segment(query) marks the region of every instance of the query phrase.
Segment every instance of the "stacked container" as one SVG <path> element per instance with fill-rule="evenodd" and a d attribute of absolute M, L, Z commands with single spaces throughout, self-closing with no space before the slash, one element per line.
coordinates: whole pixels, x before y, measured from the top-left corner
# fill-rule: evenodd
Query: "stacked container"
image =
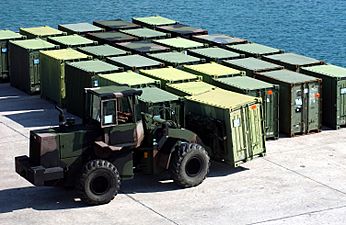
<path fill-rule="evenodd" d="M 76 48 L 80 47 L 96 45 L 98 44 L 97 42 L 78 35 L 66 35 L 68 36 L 49 37 L 48 36 L 48 41 L 57 45 L 60 45 L 61 48 Z"/>
<path fill-rule="evenodd" d="M 136 17 L 132 18 L 132 21 L 135 23 L 146 27 L 150 27 L 155 28 L 159 26 L 172 25 L 177 23 L 177 21 L 167 18 L 159 16 L 151 16 L 147 17 Z"/>
<path fill-rule="evenodd" d="M 66 62 L 70 62 L 86 60 L 92 58 L 85 54 L 72 49 L 60 49 L 62 50 L 41 51 L 40 57 L 41 63 L 40 71 L 42 75 L 41 78 L 41 97 L 47 99 L 51 100 L 61 106 L 64 106 L 65 102 L 66 89 L 65 88 L 65 66 Z"/>
<path fill-rule="evenodd" d="M 138 40 L 136 37 L 119 32 L 99 32 L 97 33 L 89 33 L 85 36 L 87 37 L 98 42 L 100 44 L 106 44 L 113 45 L 113 47 L 116 43 L 125 42 L 129 42 Z"/>
<path fill-rule="evenodd" d="M 99 74 L 97 77 L 97 85 L 95 86 L 100 86 L 117 85 L 124 86 L 122 85 L 128 86 L 132 88 L 140 88 L 149 87 L 153 86 L 160 87 L 160 82 L 159 80 L 155 80 L 146 76 L 136 73 L 132 71 L 128 71 L 126 72 L 117 73 L 105 74 Z"/>
<path fill-rule="evenodd" d="M 119 19 L 115 19 L 111 20 L 98 20 L 93 22 L 93 24 L 99 27 L 103 28 L 107 31 L 117 31 L 121 29 L 129 29 L 140 28 L 141 26 L 130 22 Z"/>
<path fill-rule="evenodd" d="M 218 87 L 228 90 L 252 96 L 262 98 L 263 106 L 265 130 L 266 138 L 272 138 L 277 139 L 279 136 L 279 85 L 275 85 L 246 76 L 236 76 L 232 77 L 219 78 L 214 79 L 214 84 Z"/>
<path fill-rule="evenodd" d="M 250 57 L 261 58 L 262 56 L 269 55 L 278 54 L 283 52 L 282 50 L 274 48 L 260 44 L 254 43 L 245 43 L 247 44 L 227 45 L 225 46 L 233 51 L 243 54 L 248 57 Z"/>
<path fill-rule="evenodd" d="M 176 37 L 178 38 L 172 38 L 164 39 L 154 40 L 154 42 L 167 47 L 174 49 L 178 51 L 184 51 L 188 49 L 192 49 L 204 47 L 205 45 L 202 43 L 201 43 L 184 38 Z"/>
<path fill-rule="evenodd" d="M 128 42 L 118 43 L 117 46 L 122 48 L 135 54 L 139 54 L 143 55 L 147 54 L 152 53 L 166 52 L 170 50 L 170 48 L 160 45 L 157 44 L 147 40 L 143 40 L 145 41 L 140 41 Z"/>
<path fill-rule="evenodd" d="M 136 37 L 140 40 L 154 39 L 169 38 L 170 36 L 170 34 L 147 28 L 136 28 L 138 29 L 133 29 L 119 30 L 122 32 L 132 36 Z"/>
<path fill-rule="evenodd" d="M 283 69 L 283 66 L 268 62 L 258 59 L 251 57 L 249 58 L 238 59 L 230 60 L 226 60 L 222 61 L 223 64 L 230 67 L 240 70 L 245 71 L 247 76 L 255 76 L 257 73 Z"/>
<path fill-rule="evenodd" d="M 48 26 L 40 26 L 40 27 L 22 28 L 20 28 L 20 34 L 27 36 L 27 38 L 31 39 L 34 38 L 38 38 L 42 39 L 47 40 L 47 37 L 59 36 L 66 35 L 66 33 Z"/>
<path fill-rule="evenodd" d="M 87 33 L 97 32 L 101 32 L 105 30 L 101 28 L 93 25 L 89 23 L 75 23 L 73 24 L 62 24 L 58 25 L 58 28 L 59 30 L 67 32 L 68 35 L 77 34 L 83 36 Z"/>
<path fill-rule="evenodd" d="M 217 47 L 208 47 L 208 48 L 188 49 L 187 52 L 190 55 L 195 56 L 200 58 L 204 58 L 209 62 L 213 61 L 215 62 L 219 62 L 223 60 L 236 59 L 245 57 L 244 56 L 244 55 L 224 49 Z"/>
<path fill-rule="evenodd" d="M 122 71 L 122 68 L 113 65 L 99 60 L 93 60 L 89 61 L 72 62 L 66 63 L 65 70 L 65 78 L 66 88 L 65 103 L 67 111 L 75 115 L 82 117 L 84 112 L 84 88 L 98 87 L 97 75 L 101 74 L 112 73 Z"/>
<path fill-rule="evenodd" d="M 40 91 L 41 76 L 43 76 L 40 70 L 41 65 L 40 54 L 40 50 L 47 50 L 56 49 L 60 47 L 43 40 L 39 39 L 29 39 L 27 40 L 10 41 L 9 45 L 10 73 L 10 79 L 11 85 L 19 89 L 24 91 L 29 94 L 32 94 Z"/>
<path fill-rule="evenodd" d="M 294 72 L 287 70 L 280 70 L 274 71 L 260 73 L 255 77 L 257 78 L 271 83 L 280 85 L 280 104 L 279 109 L 280 127 L 280 131 L 292 137 L 297 134 L 304 134 L 312 132 L 319 132 L 321 128 L 321 100 L 320 96 L 321 90 L 321 80 L 317 78 Z"/>
<path fill-rule="evenodd" d="M 13 40 L 17 40 L 24 39 L 25 37 L 15 32 L 8 30 L 0 30 L 0 82 L 4 81 L 8 81 L 9 75 L 9 49 L 8 44 L 9 46 L 9 41 Z"/>
<path fill-rule="evenodd" d="M 201 79 L 199 77 L 195 75 L 175 68 L 169 67 L 165 68 L 147 70 L 140 70 L 139 72 L 147 76 L 161 81 L 161 87 L 165 89 L 166 84 L 179 83 L 194 81 Z"/>
<path fill-rule="evenodd" d="M 229 45 L 238 44 L 247 43 L 247 40 L 230 36 L 229 35 L 221 34 L 211 34 L 207 35 L 197 35 L 192 37 L 192 39 L 197 41 L 199 42 L 206 43 L 212 46 L 220 46 L 224 47 L 225 45 Z"/>
<path fill-rule="evenodd" d="M 193 56 L 187 55 L 183 53 L 177 52 L 166 52 L 162 53 L 148 54 L 148 56 L 156 60 L 158 60 L 166 64 L 166 65 L 170 65 L 176 67 L 183 65 L 190 64 L 197 64 L 201 63 L 206 61 L 205 60 Z"/>
<path fill-rule="evenodd" d="M 186 116 L 185 114 L 186 128 L 193 131 L 202 139 L 204 144 L 210 149 L 211 157 L 216 160 L 224 161 L 234 167 L 238 166 L 241 163 L 251 159 L 265 154 L 265 139 L 263 123 L 261 99 L 219 89 L 216 89 L 197 95 L 186 97 L 185 108 Z"/>
<path fill-rule="evenodd" d="M 191 81 L 193 82 L 180 83 L 166 84 L 166 90 L 170 92 L 171 93 L 181 96 L 191 96 L 201 94 L 217 88 L 217 87 L 210 84 L 206 83 L 202 81 Z"/>
<path fill-rule="evenodd" d="M 164 64 L 158 61 L 139 55 L 126 55 L 128 56 L 124 56 L 114 57 L 108 58 L 107 62 L 108 62 L 115 65 L 123 67 L 127 70 L 131 70 L 136 71 L 140 69 L 146 69 L 162 67 L 164 66 Z"/>
<path fill-rule="evenodd" d="M 129 52 L 119 49 L 109 45 L 99 45 L 97 46 L 93 46 L 79 47 L 78 50 L 79 51 L 92 56 L 101 60 L 106 60 L 107 57 L 112 57 L 121 56 L 129 54 Z"/>
<path fill-rule="evenodd" d="M 156 27 L 157 30 L 168 33 L 172 33 L 170 34 L 174 37 L 180 36 L 179 37 L 191 38 L 194 35 L 201 35 L 208 34 L 208 31 L 204 29 L 200 28 L 197 28 L 182 24 L 177 23 L 172 25 L 160 26 Z"/>
<path fill-rule="evenodd" d="M 338 129 L 342 126 L 346 126 L 346 68 L 341 67 L 327 64 L 328 65 L 319 65 L 307 67 L 301 67 L 300 71 L 305 74 L 316 77 L 322 79 L 323 86 L 322 91 L 322 123 L 334 129 Z"/>
<path fill-rule="evenodd" d="M 308 66 L 319 65 L 324 64 L 324 62 L 319 60 L 304 56 L 293 53 L 282 53 L 280 54 L 271 55 L 267 56 L 263 56 L 263 59 L 276 64 L 284 66 L 285 68 L 290 70 L 299 72 L 299 69 L 304 66 Z"/>

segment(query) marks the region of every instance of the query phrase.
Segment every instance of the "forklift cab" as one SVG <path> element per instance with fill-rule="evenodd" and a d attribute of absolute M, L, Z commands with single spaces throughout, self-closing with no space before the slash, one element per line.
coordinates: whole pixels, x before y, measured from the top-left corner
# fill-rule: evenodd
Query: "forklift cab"
<path fill-rule="evenodd" d="M 103 132 L 103 145 L 112 146 L 116 149 L 124 147 L 137 146 L 142 132 L 140 131 L 143 126 L 141 120 L 140 110 L 138 107 L 138 102 L 137 97 L 141 95 L 142 91 L 123 86 L 105 86 L 107 87 L 90 88 L 86 88 L 86 98 L 84 122 L 86 124 L 92 124 L 98 126 Z"/>

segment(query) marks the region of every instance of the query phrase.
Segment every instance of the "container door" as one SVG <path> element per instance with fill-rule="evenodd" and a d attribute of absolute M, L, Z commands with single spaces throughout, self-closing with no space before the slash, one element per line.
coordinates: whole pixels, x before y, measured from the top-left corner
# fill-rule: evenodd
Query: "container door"
<path fill-rule="evenodd" d="M 246 134 L 246 130 L 241 109 L 230 113 L 231 129 L 233 149 L 234 162 L 236 162 L 244 160 L 247 158 L 247 145 Z"/>
<path fill-rule="evenodd" d="M 346 121 L 346 80 L 341 80 L 337 82 L 337 106 L 336 106 L 338 110 L 337 111 L 337 124 L 344 125 L 345 125 Z"/>
<path fill-rule="evenodd" d="M 4 44 L 0 45 L 0 78 L 5 78 L 7 77 L 8 69 L 8 50 L 7 46 L 3 43 Z"/>
<path fill-rule="evenodd" d="M 30 83 L 32 91 L 39 91 L 40 77 L 40 63 L 39 52 L 34 52 L 30 54 Z"/>
<path fill-rule="evenodd" d="M 270 90 L 263 90 L 262 95 L 263 106 L 265 130 L 266 136 L 271 137 L 272 137 L 276 134 L 274 132 L 276 125 L 275 127 L 275 122 L 277 122 L 273 120 L 277 117 L 274 117 L 275 113 L 274 104 L 275 104 L 274 99 L 274 94 L 276 94 L 273 90 L 269 89 Z"/>
<path fill-rule="evenodd" d="M 292 98 L 291 107 L 292 105 L 291 112 L 291 116 L 292 114 L 291 121 L 291 130 L 290 135 L 292 135 L 296 133 L 300 133 L 304 131 L 304 125 L 303 121 L 304 115 L 303 117 L 304 107 L 304 88 L 302 88 L 302 85 L 296 85 L 291 87 L 291 100 Z"/>
<path fill-rule="evenodd" d="M 247 131 L 249 141 L 248 142 L 250 146 L 249 147 L 249 151 L 248 156 L 251 157 L 255 155 L 257 155 L 264 152 L 265 148 L 264 147 L 263 128 L 263 124 L 262 113 L 261 104 L 253 104 L 255 105 L 248 106 L 246 110 L 247 112 L 246 119 L 247 117 L 248 133 Z"/>
<path fill-rule="evenodd" d="M 307 132 L 314 130 L 319 130 L 321 121 L 320 120 L 320 87 L 319 83 L 315 82 L 307 84 L 306 83 L 306 88 L 308 88 L 308 92 L 307 96 L 308 98 L 307 102 L 308 104 L 307 111 L 308 116 L 307 121 L 308 121 L 307 128 Z"/>

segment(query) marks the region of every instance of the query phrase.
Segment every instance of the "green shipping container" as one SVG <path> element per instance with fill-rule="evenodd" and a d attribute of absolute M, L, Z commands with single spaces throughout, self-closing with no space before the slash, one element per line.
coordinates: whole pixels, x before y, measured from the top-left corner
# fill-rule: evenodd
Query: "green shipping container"
<path fill-rule="evenodd" d="M 238 59 L 230 60 L 226 60 L 222 61 L 222 64 L 239 70 L 246 71 L 246 75 L 254 77 L 257 73 L 283 69 L 283 66 L 278 65 L 273 63 L 267 62 L 260 59 L 256 59 L 256 58 L 251 57 L 249 58 Z"/>
<path fill-rule="evenodd" d="M 246 74 L 245 73 L 241 71 L 213 62 L 210 63 L 201 64 L 193 65 L 184 65 L 182 68 L 183 70 L 199 75 L 203 77 L 203 81 L 213 84 L 214 83 L 214 79 L 224 77 L 242 76 Z"/>
<path fill-rule="evenodd" d="M 147 28 L 137 28 L 135 29 L 130 29 L 120 30 L 120 32 L 136 37 L 140 40 L 153 39 L 169 38 L 171 35 L 167 33 L 162 32 L 155 30 Z"/>
<path fill-rule="evenodd" d="M 21 34 L 8 30 L 0 30 L 0 82 L 7 81 L 8 81 L 9 75 L 9 47 L 8 45 L 10 40 L 16 40 L 25 39 L 25 36 L 19 35 Z"/>
<path fill-rule="evenodd" d="M 264 117 L 264 121 L 266 138 L 272 138 L 276 139 L 279 138 L 279 85 L 276 85 L 249 77 L 245 76 L 237 76 L 233 77 L 220 78 L 214 79 L 214 84 L 219 87 L 228 90 L 244 94 L 262 98 Z"/>
<path fill-rule="evenodd" d="M 156 27 L 156 30 L 163 31 L 161 32 L 172 33 L 170 34 L 174 37 L 181 37 L 190 38 L 195 35 L 203 35 L 208 34 L 208 31 L 204 29 L 200 28 L 197 28 L 182 24 L 178 23 L 172 25 L 160 26 Z"/>
<path fill-rule="evenodd" d="M 284 66 L 286 69 L 299 72 L 299 69 L 304 66 L 308 66 L 319 65 L 324 64 L 324 62 L 319 60 L 304 56 L 293 53 L 283 53 L 279 54 L 271 55 L 267 56 L 263 56 L 263 59 L 269 62 Z"/>
<path fill-rule="evenodd" d="M 245 56 L 250 57 L 261 58 L 262 56 L 269 55 L 278 54 L 283 52 L 282 50 L 270 47 L 265 45 L 254 43 L 245 43 L 247 44 L 228 45 L 226 45 L 226 47 L 233 51 L 243 54 L 245 54 Z"/>
<path fill-rule="evenodd" d="M 58 25 L 58 29 L 65 32 L 70 35 L 75 34 L 77 34 L 83 36 L 87 33 L 97 32 L 101 32 L 105 30 L 104 29 L 96 26 L 89 23 L 76 23 L 72 24 L 60 24 Z"/>
<path fill-rule="evenodd" d="M 132 71 L 125 71 L 127 72 L 116 73 L 106 74 L 102 74 L 97 76 L 98 85 L 100 86 L 119 85 L 124 86 L 122 85 L 128 86 L 132 88 L 136 88 L 153 87 L 153 86 L 160 87 L 160 82 L 159 80 L 155 80 L 151 78 L 145 76 L 134 72 Z"/>
<path fill-rule="evenodd" d="M 187 64 L 197 64 L 205 62 L 205 60 L 179 52 L 166 52 L 162 53 L 148 54 L 148 56 L 156 60 L 158 60 L 164 63 L 164 64 L 176 67 Z"/>
<path fill-rule="evenodd" d="M 171 93 L 181 96 L 190 96 L 197 95 L 216 89 L 217 87 L 213 85 L 206 83 L 202 81 L 191 81 L 193 82 L 180 83 L 166 84 L 166 90 L 170 92 Z"/>
<path fill-rule="evenodd" d="M 145 55 L 151 53 L 166 52 L 170 50 L 170 48 L 160 45 L 157 44 L 147 40 L 145 40 L 143 41 L 125 42 L 121 43 L 117 43 L 116 46 L 117 46 L 124 49 L 128 51 L 130 51 L 134 54 L 138 54 Z"/>
<path fill-rule="evenodd" d="M 338 129 L 342 126 L 346 126 L 346 68 L 341 67 L 333 65 L 328 64 L 326 65 L 321 65 L 306 67 L 301 67 L 301 72 L 308 75 L 316 77 L 322 79 L 323 86 L 322 91 L 322 124 L 323 124 L 334 129 Z"/>
<path fill-rule="evenodd" d="M 68 48 L 68 49 L 55 50 L 47 51 L 41 51 L 40 56 L 41 64 L 40 68 L 41 78 L 41 97 L 53 101 L 59 105 L 64 107 L 65 101 L 66 90 L 65 81 L 65 66 L 66 62 L 72 62 L 86 60 L 91 59 L 91 56 L 89 56 L 76 50 Z"/>
<path fill-rule="evenodd" d="M 166 68 L 163 68 L 147 70 L 140 70 L 139 72 L 144 75 L 154 79 L 160 80 L 161 82 L 161 87 L 165 89 L 166 84 L 179 83 L 194 81 L 198 80 L 201 78 L 191 73 L 186 72 L 175 68 L 169 67 Z"/>
<path fill-rule="evenodd" d="M 178 51 L 184 51 L 188 49 L 192 49 L 205 47 L 205 44 L 190 40 L 185 38 L 178 37 L 176 38 L 172 38 L 155 40 L 152 41 L 161 45 L 166 46 L 170 48 L 174 49 Z"/>
<path fill-rule="evenodd" d="M 115 65 L 123 67 L 127 70 L 131 70 L 136 71 L 140 69 L 146 69 L 162 67 L 164 66 L 164 64 L 158 61 L 139 55 L 128 55 L 126 56 L 112 57 L 108 58 L 107 62 L 108 62 Z"/>
<path fill-rule="evenodd" d="M 60 47 L 43 40 L 39 39 L 29 39 L 25 40 L 10 41 L 9 46 L 10 72 L 9 70 L 10 77 L 10 81 L 11 85 L 29 94 L 32 94 L 40 91 L 41 87 L 41 75 L 40 68 L 42 63 L 40 59 L 40 50 L 47 50 L 56 49 Z"/>
<path fill-rule="evenodd" d="M 297 134 L 304 134 L 312 132 L 319 132 L 321 128 L 321 100 L 320 96 L 321 90 L 321 81 L 320 79 L 284 69 L 284 70 L 273 71 L 260 73 L 255 77 L 257 78 L 271 83 L 280 85 L 280 102 L 279 109 L 280 131 L 291 137 Z"/>
<path fill-rule="evenodd" d="M 65 103 L 67 111 L 77 116 L 82 117 L 84 113 L 84 88 L 90 88 L 98 86 L 97 75 L 99 74 L 112 73 L 122 71 L 122 68 L 113 65 L 99 60 L 87 60 L 89 61 L 71 62 L 66 63 L 65 68 L 65 80 L 66 88 Z"/>
<path fill-rule="evenodd" d="M 204 144 L 208 146 L 210 155 L 215 160 L 224 161 L 234 167 L 238 166 L 240 163 L 248 161 L 257 156 L 264 155 L 266 151 L 261 99 L 220 89 L 215 89 L 202 94 L 186 97 L 185 108 L 185 116 L 186 128 L 195 132 L 202 139 Z"/>
<path fill-rule="evenodd" d="M 197 35 L 192 37 L 193 40 L 195 40 L 199 42 L 206 43 L 211 46 L 222 46 L 229 45 L 246 43 L 248 42 L 247 40 L 223 34 L 210 34 L 206 35 Z"/>
<path fill-rule="evenodd" d="M 27 36 L 28 39 L 38 38 L 46 40 L 48 36 L 49 37 L 66 35 L 66 33 L 51 27 L 47 26 L 39 26 L 39 27 L 21 28 L 20 29 L 20 34 Z"/>
<path fill-rule="evenodd" d="M 107 31 L 116 31 L 122 29 L 132 29 L 139 28 L 142 26 L 120 19 L 114 19 L 112 20 L 97 20 L 93 22 L 93 24 L 99 27 L 103 28 Z"/>
<path fill-rule="evenodd" d="M 79 47 L 96 45 L 99 43 L 78 35 L 66 35 L 68 36 L 49 37 L 48 36 L 48 41 L 57 45 L 60 45 L 61 48 L 77 48 Z"/>
<path fill-rule="evenodd" d="M 187 50 L 187 53 L 190 55 L 201 58 L 205 58 L 208 62 L 214 61 L 215 62 L 219 62 L 223 60 L 233 59 L 244 58 L 244 55 L 224 49 L 217 47 L 207 47 L 209 48 L 190 49 Z"/>
<path fill-rule="evenodd" d="M 172 25 L 177 23 L 177 21 L 167 18 L 159 16 L 151 16 L 147 17 L 136 17 L 132 18 L 133 23 L 141 25 L 147 27 L 154 27 L 154 28 L 158 26 Z"/>
<path fill-rule="evenodd" d="M 101 60 L 106 60 L 107 57 L 113 57 L 127 55 L 129 54 L 129 52 L 119 49 L 109 45 L 105 44 L 106 45 L 89 46 L 83 47 L 79 47 L 77 50 L 84 53 L 88 55 L 90 55 Z"/>

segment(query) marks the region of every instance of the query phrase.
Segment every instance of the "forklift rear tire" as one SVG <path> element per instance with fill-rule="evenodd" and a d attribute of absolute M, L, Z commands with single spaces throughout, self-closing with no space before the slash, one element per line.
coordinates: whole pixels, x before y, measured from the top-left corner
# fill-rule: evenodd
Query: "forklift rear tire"
<path fill-rule="evenodd" d="M 178 146 L 176 151 L 172 153 L 173 157 L 171 163 L 171 172 L 175 183 L 184 188 L 196 186 L 203 182 L 207 175 L 209 171 L 209 167 L 210 161 L 209 157 L 205 149 L 201 145 L 192 143 L 183 143 L 179 146 Z"/>
<path fill-rule="evenodd" d="M 117 194 L 120 188 L 120 178 L 119 173 L 116 167 L 111 163 L 105 160 L 92 160 L 85 165 L 83 173 L 80 180 L 79 189 L 81 200 L 90 205 L 96 205 L 109 203 Z"/>

